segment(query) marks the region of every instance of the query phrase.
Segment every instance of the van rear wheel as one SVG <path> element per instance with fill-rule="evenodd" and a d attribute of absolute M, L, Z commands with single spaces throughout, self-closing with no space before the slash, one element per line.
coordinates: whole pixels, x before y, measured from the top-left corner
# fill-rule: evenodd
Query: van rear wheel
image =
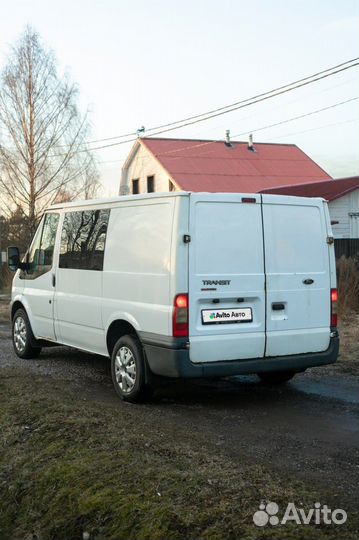
<path fill-rule="evenodd" d="M 291 371 L 280 371 L 274 372 L 276 371 L 272 372 L 268 372 L 258 373 L 258 375 L 261 380 L 264 384 L 272 385 L 283 384 L 287 382 L 293 378 L 295 374 L 295 372 Z"/>
<path fill-rule="evenodd" d="M 134 336 L 126 335 L 120 338 L 116 343 L 113 350 L 111 358 L 111 370 L 113 383 L 117 394 L 124 400 L 130 402 L 137 402 L 144 398 L 146 393 L 144 358 L 141 346 L 138 340 Z"/>
<path fill-rule="evenodd" d="M 17 356 L 23 359 L 34 359 L 38 357 L 41 351 L 41 347 L 35 347 L 33 344 L 35 340 L 28 317 L 24 309 L 18 309 L 15 313 L 12 322 L 12 337 L 14 349 Z"/>

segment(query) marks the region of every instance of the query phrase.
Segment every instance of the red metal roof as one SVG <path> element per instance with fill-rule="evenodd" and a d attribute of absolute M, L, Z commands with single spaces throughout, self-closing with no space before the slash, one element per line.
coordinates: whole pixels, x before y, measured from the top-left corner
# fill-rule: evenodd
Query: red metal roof
<path fill-rule="evenodd" d="M 302 151 L 296 145 L 288 144 L 254 143 L 255 152 L 249 150 L 246 142 L 232 141 L 230 148 L 223 142 L 203 140 L 181 139 L 143 138 L 139 140 L 153 154 L 180 188 L 187 191 L 226 192 L 257 192 L 276 186 L 285 186 L 289 184 L 300 184 L 316 182 L 331 179 L 329 175 Z"/>
<path fill-rule="evenodd" d="M 263 193 L 267 193 L 308 197 L 322 197 L 327 200 L 331 201 L 336 199 L 359 188 L 359 176 L 347 178 L 301 184 L 266 189 L 261 191 Z"/>

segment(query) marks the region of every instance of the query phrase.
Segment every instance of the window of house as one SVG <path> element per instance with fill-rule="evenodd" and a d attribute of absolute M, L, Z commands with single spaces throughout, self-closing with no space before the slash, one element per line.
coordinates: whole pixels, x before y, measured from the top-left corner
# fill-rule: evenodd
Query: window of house
<path fill-rule="evenodd" d="M 139 186 L 139 179 L 133 179 L 132 182 L 132 194 L 138 194 L 140 193 Z"/>
<path fill-rule="evenodd" d="M 148 176 L 147 179 L 147 192 L 150 193 L 151 193 L 155 191 L 155 187 L 154 176 Z"/>
<path fill-rule="evenodd" d="M 28 252 L 27 258 L 28 268 L 26 278 L 29 279 L 34 279 L 47 272 L 51 269 L 53 260 L 53 255 L 59 218 L 59 213 L 48 213 L 42 218 Z"/>
<path fill-rule="evenodd" d="M 66 213 L 64 219 L 61 238 L 59 268 L 91 270 L 103 270 L 103 263 L 106 237 L 110 210 L 107 209 L 103 210 L 90 210 Z"/>
<path fill-rule="evenodd" d="M 175 191 L 175 187 L 173 183 L 172 184 L 171 180 L 169 180 L 169 190 L 170 192 Z"/>

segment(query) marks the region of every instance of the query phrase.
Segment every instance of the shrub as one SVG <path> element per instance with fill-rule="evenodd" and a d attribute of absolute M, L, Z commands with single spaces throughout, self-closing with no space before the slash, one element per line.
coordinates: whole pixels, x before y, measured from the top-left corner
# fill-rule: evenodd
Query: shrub
<path fill-rule="evenodd" d="M 0 267 L 0 291 L 5 292 L 6 292 L 11 289 L 11 284 L 13 276 L 13 275 L 8 269 L 6 264 L 1 264 Z"/>
<path fill-rule="evenodd" d="M 347 258 L 343 255 L 337 262 L 338 291 L 339 293 L 339 311 L 342 315 L 354 310 L 359 311 L 359 257 L 353 257 Z"/>

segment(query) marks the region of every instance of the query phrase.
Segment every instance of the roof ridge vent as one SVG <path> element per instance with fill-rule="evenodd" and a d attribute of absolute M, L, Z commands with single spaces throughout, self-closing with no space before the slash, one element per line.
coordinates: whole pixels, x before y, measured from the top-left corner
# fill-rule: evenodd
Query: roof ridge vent
<path fill-rule="evenodd" d="M 230 130 L 226 130 L 226 136 L 225 145 L 230 148 L 234 147 L 233 146 L 230 139 Z"/>
<path fill-rule="evenodd" d="M 247 147 L 249 151 L 255 152 L 257 151 L 253 144 L 253 135 L 254 134 L 250 133 L 248 139 L 248 147 Z"/>

